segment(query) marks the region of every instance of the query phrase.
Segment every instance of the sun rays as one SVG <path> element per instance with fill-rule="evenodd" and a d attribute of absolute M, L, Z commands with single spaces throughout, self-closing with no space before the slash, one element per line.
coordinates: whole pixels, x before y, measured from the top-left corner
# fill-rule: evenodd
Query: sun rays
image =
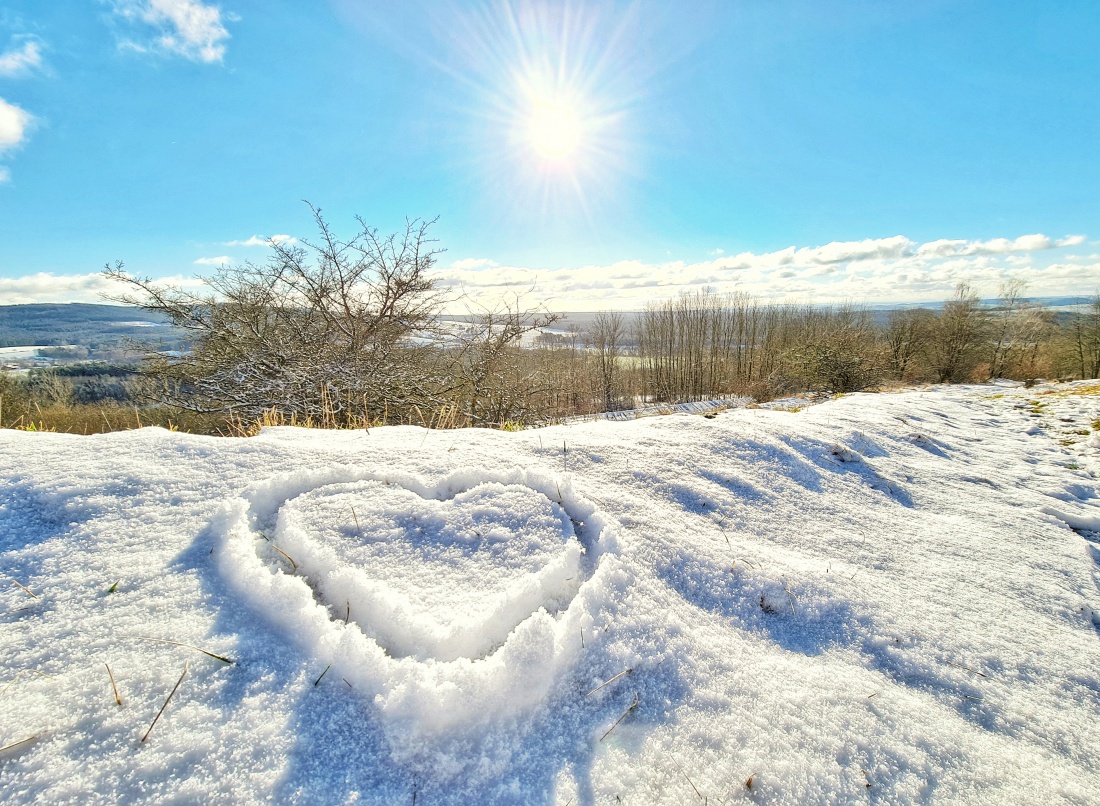
<path fill-rule="evenodd" d="M 449 71 L 473 90 L 456 111 L 468 122 L 467 153 L 505 213 L 549 221 L 588 217 L 592 207 L 612 200 L 638 154 L 630 133 L 631 110 L 640 95 L 635 82 L 640 71 L 629 59 L 630 28 L 636 21 L 632 12 L 602 7 L 503 1 L 492 4 L 455 8 L 447 23 L 452 32 L 451 40 L 461 51 L 463 72 Z"/>

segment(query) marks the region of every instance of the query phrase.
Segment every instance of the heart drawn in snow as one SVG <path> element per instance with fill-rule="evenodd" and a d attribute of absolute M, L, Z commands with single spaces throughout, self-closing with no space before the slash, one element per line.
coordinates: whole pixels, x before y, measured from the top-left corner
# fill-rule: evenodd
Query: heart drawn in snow
<path fill-rule="evenodd" d="M 278 477 L 255 486 L 224 508 L 214 528 L 222 535 L 221 571 L 258 612 L 280 625 L 304 648 L 376 703 L 390 725 L 403 725 L 420 735 L 443 733 L 521 710 L 542 700 L 554 680 L 577 659 L 584 631 L 592 627 L 611 597 L 630 581 L 620 562 L 611 520 L 574 492 L 569 481 L 519 469 L 506 472 L 456 471 L 433 485 L 411 476 L 336 467 Z"/>

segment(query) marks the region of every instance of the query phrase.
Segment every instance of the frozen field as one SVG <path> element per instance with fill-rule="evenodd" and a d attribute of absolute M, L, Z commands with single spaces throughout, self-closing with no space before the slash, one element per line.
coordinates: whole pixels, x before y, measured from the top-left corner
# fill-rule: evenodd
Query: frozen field
<path fill-rule="evenodd" d="M 796 412 L 753 409 L 574 424 L 516 433 L 389 427 L 362 433 L 273 428 L 252 439 L 208 438 L 152 429 L 88 437 L 0 430 L 0 553 L 4 579 L 0 625 L 0 802 L 146 802 L 678 804 L 707 803 L 1099 803 L 1100 794 L 1100 383 L 1023 387 L 988 385 L 844 397 Z"/>

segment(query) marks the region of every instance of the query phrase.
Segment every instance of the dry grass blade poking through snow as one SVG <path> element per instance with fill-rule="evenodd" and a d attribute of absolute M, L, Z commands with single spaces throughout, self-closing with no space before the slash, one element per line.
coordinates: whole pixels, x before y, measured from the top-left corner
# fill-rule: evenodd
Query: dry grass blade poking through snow
<path fill-rule="evenodd" d="M 36 742 L 39 738 L 39 736 L 35 735 L 22 740 L 17 741 L 0 748 L 0 755 L 16 748 Z"/>
<path fill-rule="evenodd" d="M 146 637 L 134 637 L 135 640 L 140 640 L 182 647 L 196 650 L 208 656 L 227 664 L 235 664 L 234 660 L 230 658 L 213 653 L 196 646 L 170 640 Z"/>
<path fill-rule="evenodd" d="M 628 668 L 612 677 L 589 692 L 586 696 L 590 696 L 616 680 L 628 674 L 632 673 L 633 669 L 632 668 Z"/>
<path fill-rule="evenodd" d="M 141 740 L 142 744 L 146 741 L 152 730 L 163 713 L 172 698 L 178 689 L 187 673 L 189 666 L 189 660 L 185 665 L 183 672 L 158 712 L 153 721 Z"/>
<path fill-rule="evenodd" d="M 599 741 L 602 742 L 625 719 L 639 704 L 639 696 L 637 692 L 633 701 L 631 704 L 616 721 L 601 737 Z"/>
<path fill-rule="evenodd" d="M 121 706 L 122 702 L 117 688 L 115 680 L 108 664 L 104 663 L 107 670 L 111 684 L 112 689 L 117 705 Z"/>
<path fill-rule="evenodd" d="M 36 594 L 32 592 L 29 588 L 23 585 L 14 579 L 9 580 L 17 586 L 28 595 L 33 598 L 39 598 Z"/>

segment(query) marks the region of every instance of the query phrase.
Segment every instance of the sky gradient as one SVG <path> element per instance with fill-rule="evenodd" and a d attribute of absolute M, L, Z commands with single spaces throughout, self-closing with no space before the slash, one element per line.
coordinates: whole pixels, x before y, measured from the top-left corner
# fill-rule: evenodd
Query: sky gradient
<path fill-rule="evenodd" d="M 406 217 L 437 218 L 438 282 L 483 304 L 513 293 L 556 310 L 630 309 L 704 285 L 776 299 L 873 302 L 939 301 L 961 280 L 991 297 L 1005 278 L 1024 279 L 1033 295 L 1092 294 L 1100 284 L 1100 56 L 1100 4 L 1093 2 L 739 2 L 450 2 L 117 0 L 7 0 L 0 12 L 0 303 L 100 299 L 102 264 L 121 260 L 138 275 L 185 278 L 211 271 L 220 262 L 264 261 L 267 237 L 310 237 L 309 199 L 347 237 L 355 231 L 357 215 L 384 232 L 401 227 Z M 560 116 L 546 134 L 545 108 Z"/>

